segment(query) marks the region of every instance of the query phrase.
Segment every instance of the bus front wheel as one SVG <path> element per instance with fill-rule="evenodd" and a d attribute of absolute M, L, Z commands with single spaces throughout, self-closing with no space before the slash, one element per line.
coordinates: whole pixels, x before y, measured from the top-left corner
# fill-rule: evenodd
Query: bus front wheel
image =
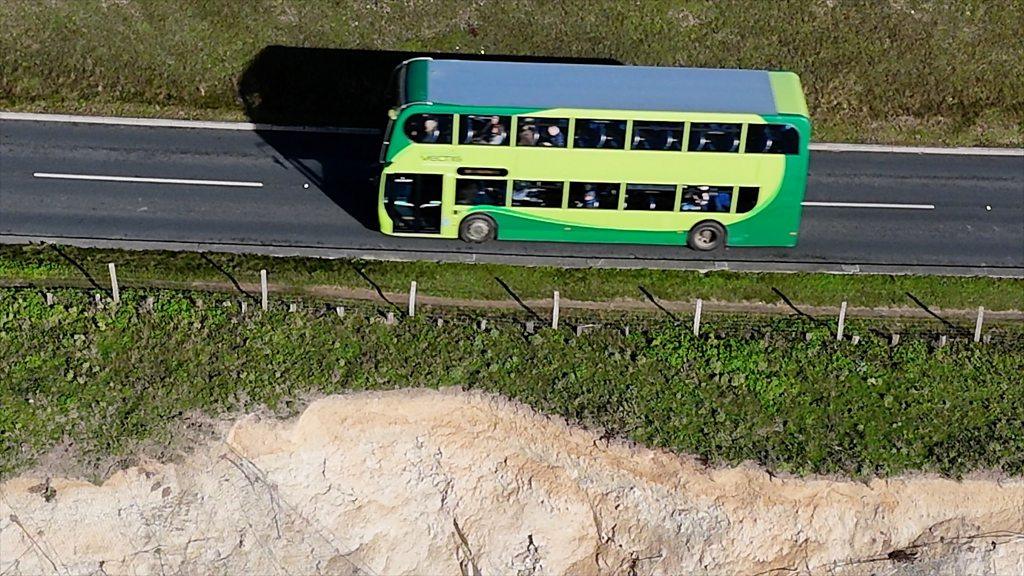
<path fill-rule="evenodd" d="M 699 223 L 690 229 L 687 242 L 690 248 L 700 251 L 712 251 L 717 249 L 725 244 L 726 232 L 725 228 L 719 223 L 712 221 L 707 221 Z"/>
<path fill-rule="evenodd" d="M 492 240 L 496 237 L 497 226 L 495 221 L 490 216 L 476 214 L 465 217 L 462 221 L 459 228 L 459 236 L 463 241 L 473 243 L 480 243 Z"/>

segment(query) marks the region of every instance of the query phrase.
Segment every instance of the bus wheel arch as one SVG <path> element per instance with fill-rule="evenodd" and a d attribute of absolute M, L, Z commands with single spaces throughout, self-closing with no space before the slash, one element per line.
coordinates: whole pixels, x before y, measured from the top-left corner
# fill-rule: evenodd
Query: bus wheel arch
<path fill-rule="evenodd" d="M 485 213 L 473 213 L 464 217 L 460 223 L 459 228 L 459 238 L 465 242 L 474 243 L 483 243 L 497 238 L 498 225 L 494 218 Z"/>
<path fill-rule="evenodd" d="M 704 220 L 691 227 L 687 235 L 687 245 L 692 249 L 699 251 L 713 251 L 725 246 L 727 234 L 726 228 L 720 223 L 714 220 Z"/>

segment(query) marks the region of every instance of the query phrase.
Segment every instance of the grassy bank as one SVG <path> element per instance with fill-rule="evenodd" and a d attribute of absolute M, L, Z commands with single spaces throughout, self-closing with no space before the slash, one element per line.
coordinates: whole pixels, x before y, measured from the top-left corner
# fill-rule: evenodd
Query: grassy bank
<path fill-rule="evenodd" d="M 717 339 L 713 325 L 700 341 L 668 321 L 631 332 L 597 330 L 575 338 L 567 331 L 543 330 L 531 337 L 512 324 L 495 322 L 486 330 L 456 319 L 438 327 L 427 319 L 406 319 L 392 326 L 379 322 L 379 310 L 355 307 L 344 318 L 317 312 L 315 307 L 241 315 L 226 295 L 194 294 L 170 291 L 126 292 L 120 307 L 96 307 L 87 291 L 59 290 L 56 304 L 48 307 L 38 290 L 0 290 L 0 476 L 9 476 L 58 444 L 70 449 L 66 456 L 99 474 L 124 463 L 145 446 L 182 447 L 181 421 L 266 407 L 280 415 L 294 414 L 310 394 L 405 387 L 464 386 L 503 394 L 539 409 L 651 445 L 702 455 L 717 463 L 753 459 L 777 470 L 865 474 L 928 470 L 953 475 L 976 469 L 999 469 L 1012 474 L 1024 474 L 1024 390 L 1018 379 L 1024 371 L 1024 332 L 984 346 L 959 340 L 939 349 L 926 341 L 908 341 L 892 348 L 882 339 L 869 339 L 857 345 L 835 342 L 828 330 L 806 325 L 816 338 L 792 337 L 794 318 L 767 322 L 750 338 Z M 142 306 L 145 295 L 156 296 L 152 311 Z"/>
<path fill-rule="evenodd" d="M 244 113 L 261 121 L 380 122 L 380 70 L 360 70 L 360 63 L 384 62 L 365 53 L 345 53 L 338 49 L 389 50 L 611 58 L 630 64 L 789 69 L 803 77 L 819 140 L 974 145 L 1021 145 L 1024 141 L 1024 77 L 1018 71 L 1024 56 L 1024 8 L 1018 0 L 836 2 L 828 0 L 791 0 L 776 2 L 669 0 L 564 0 L 556 5 L 542 0 L 397 2 L 243 0 L 152 0 L 48 2 L 13 0 L 0 4 L 0 107 L 14 109 L 238 119 Z M 271 50 L 276 45 L 293 46 L 295 50 Z"/>
<path fill-rule="evenodd" d="M 697 298 L 730 302 L 778 303 L 782 294 L 796 304 L 834 306 L 845 300 L 853 307 L 918 307 L 914 299 L 931 308 L 971 310 L 983 305 L 987 310 L 1021 310 L 1024 306 L 1024 280 L 971 277 L 905 276 L 708 272 L 602 269 L 572 269 L 482 264 L 334 260 L 211 253 L 85 249 L 69 247 L 0 245 L 0 280 L 56 284 L 95 282 L 96 286 L 108 286 L 107 262 L 117 263 L 120 284 L 127 287 L 163 281 L 181 282 L 258 283 L 260 269 L 267 269 L 272 285 L 297 289 L 322 286 L 363 289 L 379 288 L 386 292 L 404 293 L 415 279 L 420 294 L 452 298 L 510 301 L 513 293 L 521 299 L 549 298 L 555 289 L 565 298 L 586 301 L 645 300 L 643 289 L 661 300 L 690 302 Z"/>

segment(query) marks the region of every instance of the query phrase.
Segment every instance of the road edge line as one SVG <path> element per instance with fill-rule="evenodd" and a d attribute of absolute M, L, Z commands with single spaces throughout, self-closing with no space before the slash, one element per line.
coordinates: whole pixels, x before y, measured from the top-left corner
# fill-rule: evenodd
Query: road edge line
<path fill-rule="evenodd" d="M 283 125 L 260 123 L 221 121 L 187 120 L 132 117 L 120 117 L 14 112 L 0 111 L 0 120 L 90 124 L 150 127 L 252 131 L 271 131 L 325 133 L 361 135 L 378 135 L 382 131 L 372 128 L 296 125 Z M 903 154 L 1020 157 L 1024 157 L 1024 148 L 964 147 L 931 147 L 841 143 L 810 143 L 810 151 L 829 152 L 895 153 Z"/>

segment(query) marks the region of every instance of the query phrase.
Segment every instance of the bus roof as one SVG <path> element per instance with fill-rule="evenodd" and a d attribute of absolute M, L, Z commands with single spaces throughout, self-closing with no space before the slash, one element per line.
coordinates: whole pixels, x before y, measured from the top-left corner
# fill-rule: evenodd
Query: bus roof
<path fill-rule="evenodd" d="M 440 60 L 421 58 L 405 62 L 403 103 L 419 102 L 486 107 L 613 109 L 663 111 L 808 115 L 800 80 L 793 73 L 752 70 L 544 63 L 494 61 Z"/>

